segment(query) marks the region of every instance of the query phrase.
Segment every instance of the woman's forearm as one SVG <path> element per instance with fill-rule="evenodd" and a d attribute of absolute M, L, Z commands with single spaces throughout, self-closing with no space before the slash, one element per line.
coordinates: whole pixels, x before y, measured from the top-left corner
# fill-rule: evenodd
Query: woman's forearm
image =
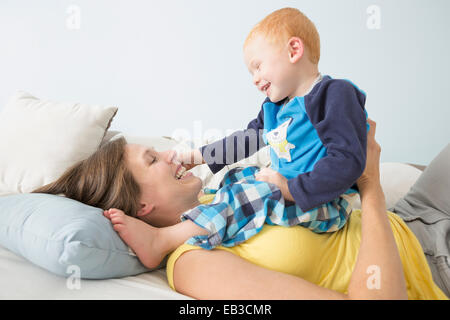
<path fill-rule="evenodd" d="M 362 217 L 361 224 L 361 241 L 360 250 L 350 282 L 348 289 L 348 294 L 350 298 L 363 299 L 407 299 L 407 294 L 402 265 L 392 230 L 387 216 L 385 200 L 381 185 L 377 184 L 368 184 L 367 186 L 361 185 L 360 190 L 362 195 L 361 200 Z"/>

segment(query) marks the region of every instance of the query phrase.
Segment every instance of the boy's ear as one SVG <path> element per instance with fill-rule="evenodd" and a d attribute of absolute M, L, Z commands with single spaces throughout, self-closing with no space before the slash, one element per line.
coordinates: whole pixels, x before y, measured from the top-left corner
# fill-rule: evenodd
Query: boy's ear
<path fill-rule="evenodd" d="M 295 63 L 303 56 L 304 52 L 304 47 L 303 42 L 300 38 L 296 37 L 291 37 L 288 42 L 288 52 L 291 63 Z"/>
<path fill-rule="evenodd" d="M 141 208 L 138 210 L 137 215 L 138 217 L 142 217 L 147 215 L 151 213 L 154 209 L 156 207 L 152 204 L 145 202 L 140 204 Z"/>

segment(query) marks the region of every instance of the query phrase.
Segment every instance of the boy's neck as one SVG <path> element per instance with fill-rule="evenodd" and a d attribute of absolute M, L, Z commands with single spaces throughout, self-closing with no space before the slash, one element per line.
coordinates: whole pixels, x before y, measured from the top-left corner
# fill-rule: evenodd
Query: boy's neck
<path fill-rule="evenodd" d="M 319 77 L 320 73 L 319 73 L 317 65 L 311 65 L 307 70 L 303 70 L 300 76 L 299 77 L 299 85 L 295 92 L 290 96 L 289 95 L 289 100 L 293 99 L 292 98 L 297 96 L 302 97 L 306 95 L 309 91 L 316 80 Z"/>

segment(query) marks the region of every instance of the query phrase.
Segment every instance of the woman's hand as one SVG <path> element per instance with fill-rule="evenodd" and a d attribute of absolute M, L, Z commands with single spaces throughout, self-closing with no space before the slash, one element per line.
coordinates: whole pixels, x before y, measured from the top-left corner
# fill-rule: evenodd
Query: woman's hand
<path fill-rule="evenodd" d="M 360 178 L 357 180 L 357 184 L 361 192 L 365 193 L 364 192 L 367 188 L 375 186 L 380 186 L 380 160 L 381 148 L 375 139 L 376 127 L 376 122 L 368 118 L 368 121 L 370 128 L 368 134 L 367 145 L 367 149 L 366 166 L 364 171 Z"/>

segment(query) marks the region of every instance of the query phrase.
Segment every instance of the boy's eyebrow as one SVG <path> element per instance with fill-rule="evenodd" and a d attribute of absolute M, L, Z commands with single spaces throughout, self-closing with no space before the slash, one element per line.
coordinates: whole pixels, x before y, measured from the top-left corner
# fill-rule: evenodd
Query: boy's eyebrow
<path fill-rule="evenodd" d="M 255 68 L 255 64 L 256 64 L 255 58 L 254 58 L 250 60 L 248 69 L 251 74 L 251 69 L 254 69 Z"/>

